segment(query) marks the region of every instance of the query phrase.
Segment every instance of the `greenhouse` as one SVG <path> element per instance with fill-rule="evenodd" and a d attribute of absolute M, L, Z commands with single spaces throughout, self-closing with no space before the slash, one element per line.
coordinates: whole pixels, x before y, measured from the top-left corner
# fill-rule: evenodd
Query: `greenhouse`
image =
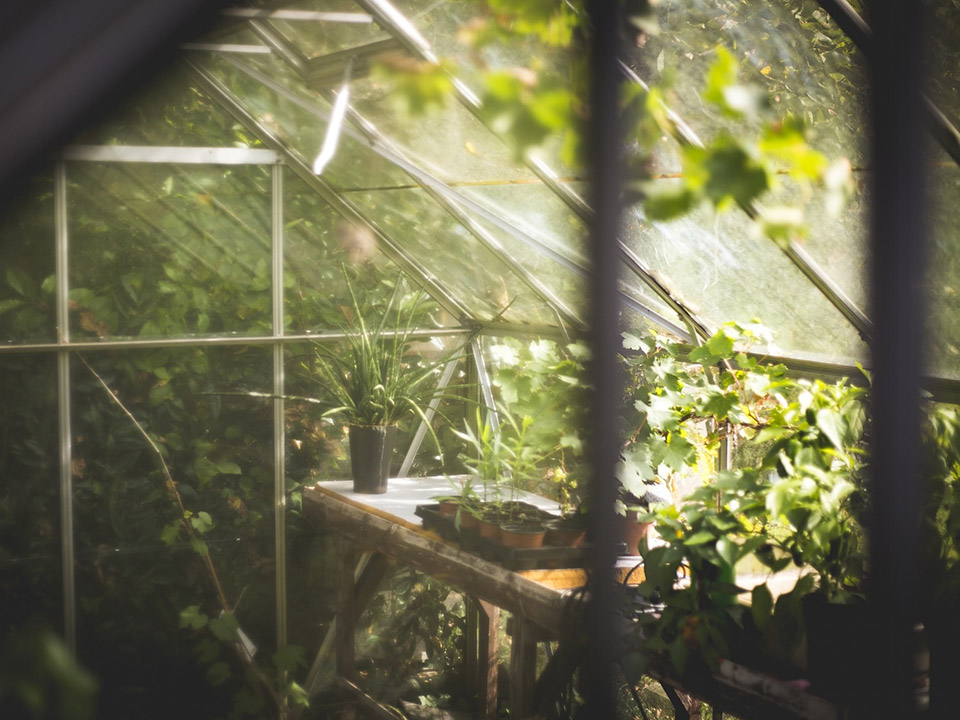
<path fill-rule="evenodd" d="M 537 0 L 256 0 L 238 3 L 190 0 L 46 0 L 0 12 L 0 252 L 0 718 L 761 718 L 956 717 L 960 611 L 960 130 L 960 11 L 954 1 L 630 0 L 620 3 Z"/>

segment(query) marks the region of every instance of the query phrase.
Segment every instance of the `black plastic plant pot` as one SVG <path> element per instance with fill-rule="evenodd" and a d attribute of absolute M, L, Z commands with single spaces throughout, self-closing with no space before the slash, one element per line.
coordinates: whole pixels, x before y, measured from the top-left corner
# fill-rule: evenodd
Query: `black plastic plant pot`
<path fill-rule="evenodd" d="M 349 429 L 349 440 L 354 492 L 366 494 L 381 494 L 386 492 L 397 428 L 395 425 L 375 426 L 351 425 Z"/>

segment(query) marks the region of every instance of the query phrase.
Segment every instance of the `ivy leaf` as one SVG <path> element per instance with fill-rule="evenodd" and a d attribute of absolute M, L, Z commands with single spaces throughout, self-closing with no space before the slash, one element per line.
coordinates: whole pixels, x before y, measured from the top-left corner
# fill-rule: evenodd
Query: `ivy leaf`
<path fill-rule="evenodd" d="M 224 642 L 234 642 L 238 640 L 239 623 L 234 615 L 230 613 L 224 613 L 221 616 L 210 621 L 209 625 L 211 630 L 218 639 Z"/>
<path fill-rule="evenodd" d="M 663 447 L 663 455 L 659 460 L 673 470 L 679 472 L 694 461 L 696 456 L 696 448 L 686 438 L 676 433 L 671 433 Z"/>
<path fill-rule="evenodd" d="M 217 465 L 217 469 L 220 474 L 237 475 L 241 474 L 241 469 L 237 463 L 231 462 L 222 462 Z"/>
<path fill-rule="evenodd" d="M 165 526 L 161 532 L 160 537 L 161 541 L 168 546 L 174 544 L 179 536 L 180 528 L 181 527 L 179 522 L 174 522 Z"/>
<path fill-rule="evenodd" d="M 711 392 L 708 396 L 708 400 L 704 403 L 703 408 L 704 414 L 715 416 L 719 420 L 724 420 L 739 403 L 739 396 L 735 393 L 729 393 Z"/>
<path fill-rule="evenodd" d="M 713 365 L 720 361 L 732 357 L 734 349 L 734 339 L 721 329 L 709 338 L 703 345 L 693 349 L 690 353 L 690 360 L 704 365 Z"/>
<path fill-rule="evenodd" d="M 622 337 L 623 347 L 628 350 L 640 351 L 646 354 L 650 352 L 651 346 L 648 341 L 638 336 L 628 332 L 623 332 Z"/>
<path fill-rule="evenodd" d="M 180 627 L 185 628 L 200 629 L 206 626 L 209 619 L 207 615 L 201 612 L 198 605 L 191 605 L 181 611 L 180 616 Z"/>
<path fill-rule="evenodd" d="M 770 178 L 766 168 L 753 159 L 743 147 L 732 141 L 728 141 L 706 151 L 706 155 L 701 161 L 701 166 L 707 177 L 703 191 L 715 206 L 722 209 L 732 200 L 741 205 L 747 205 L 770 187 Z"/>
<path fill-rule="evenodd" d="M 643 212 L 650 221 L 667 221 L 683 215 L 693 209 L 699 199 L 697 193 L 685 183 L 657 181 L 651 181 L 638 184 L 643 198 Z"/>
<path fill-rule="evenodd" d="M 215 526 L 210 515 L 205 511 L 199 511 L 196 516 L 191 518 L 191 523 L 193 527 L 198 533 L 203 534 L 207 532 Z"/>
<path fill-rule="evenodd" d="M 293 672 L 302 667 L 306 667 L 305 650 L 302 646 L 294 645 L 281 645 L 273 655 L 273 664 L 280 670 L 289 672 Z"/>
<path fill-rule="evenodd" d="M 226 682 L 230 676 L 230 668 L 224 661 L 217 661 L 208 667 L 206 672 L 207 678 L 211 685 L 216 687 Z"/>
<path fill-rule="evenodd" d="M 842 438 L 847 434 L 847 429 L 845 421 L 839 414 L 828 408 L 822 408 L 816 412 L 816 425 L 837 450 L 843 450 L 843 442 Z"/>

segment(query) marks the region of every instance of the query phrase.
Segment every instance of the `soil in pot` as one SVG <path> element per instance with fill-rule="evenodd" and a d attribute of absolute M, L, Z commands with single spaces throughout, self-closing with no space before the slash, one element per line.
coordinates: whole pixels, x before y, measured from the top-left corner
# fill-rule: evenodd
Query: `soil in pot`
<path fill-rule="evenodd" d="M 349 441 L 354 492 L 366 494 L 381 494 L 386 492 L 397 428 L 395 425 L 377 426 L 351 425 L 349 429 Z"/>
<path fill-rule="evenodd" d="M 515 548 L 537 548 L 542 547 L 546 531 L 542 524 L 520 523 L 500 525 L 500 542 L 504 547 Z"/>

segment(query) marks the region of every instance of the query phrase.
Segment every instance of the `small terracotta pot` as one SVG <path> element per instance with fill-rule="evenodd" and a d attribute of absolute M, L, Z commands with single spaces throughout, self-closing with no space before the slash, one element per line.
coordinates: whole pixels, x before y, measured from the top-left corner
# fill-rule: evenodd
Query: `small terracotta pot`
<path fill-rule="evenodd" d="M 546 533 L 544 544 L 549 545 L 569 547 L 579 547 L 583 543 L 585 536 L 585 528 L 582 522 L 574 519 L 564 518 L 559 518 L 554 520 L 550 520 L 545 523 Z"/>
<path fill-rule="evenodd" d="M 537 548 L 542 547 L 546 531 L 542 525 L 519 524 L 507 524 L 500 526 L 500 542 L 504 547 L 517 548 Z"/>
<path fill-rule="evenodd" d="M 438 501 L 438 511 L 442 518 L 454 518 L 459 506 L 455 501 L 442 501 Z"/>
<path fill-rule="evenodd" d="M 636 520 L 638 516 L 637 511 L 628 510 L 625 516 L 615 515 L 616 529 L 616 537 L 626 544 L 626 554 L 632 556 L 639 556 L 638 544 L 643 537 L 647 536 L 653 524 L 648 522 L 641 523 Z"/>
<path fill-rule="evenodd" d="M 496 541 L 500 541 L 500 526 L 496 521 L 491 519 L 479 518 L 478 523 L 477 530 L 481 536 Z"/>
<path fill-rule="evenodd" d="M 461 510 L 460 517 L 460 530 L 469 529 L 474 531 L 478 529 L 479 521 L 477 517 L 471 513 L 465 510 Z"/>

